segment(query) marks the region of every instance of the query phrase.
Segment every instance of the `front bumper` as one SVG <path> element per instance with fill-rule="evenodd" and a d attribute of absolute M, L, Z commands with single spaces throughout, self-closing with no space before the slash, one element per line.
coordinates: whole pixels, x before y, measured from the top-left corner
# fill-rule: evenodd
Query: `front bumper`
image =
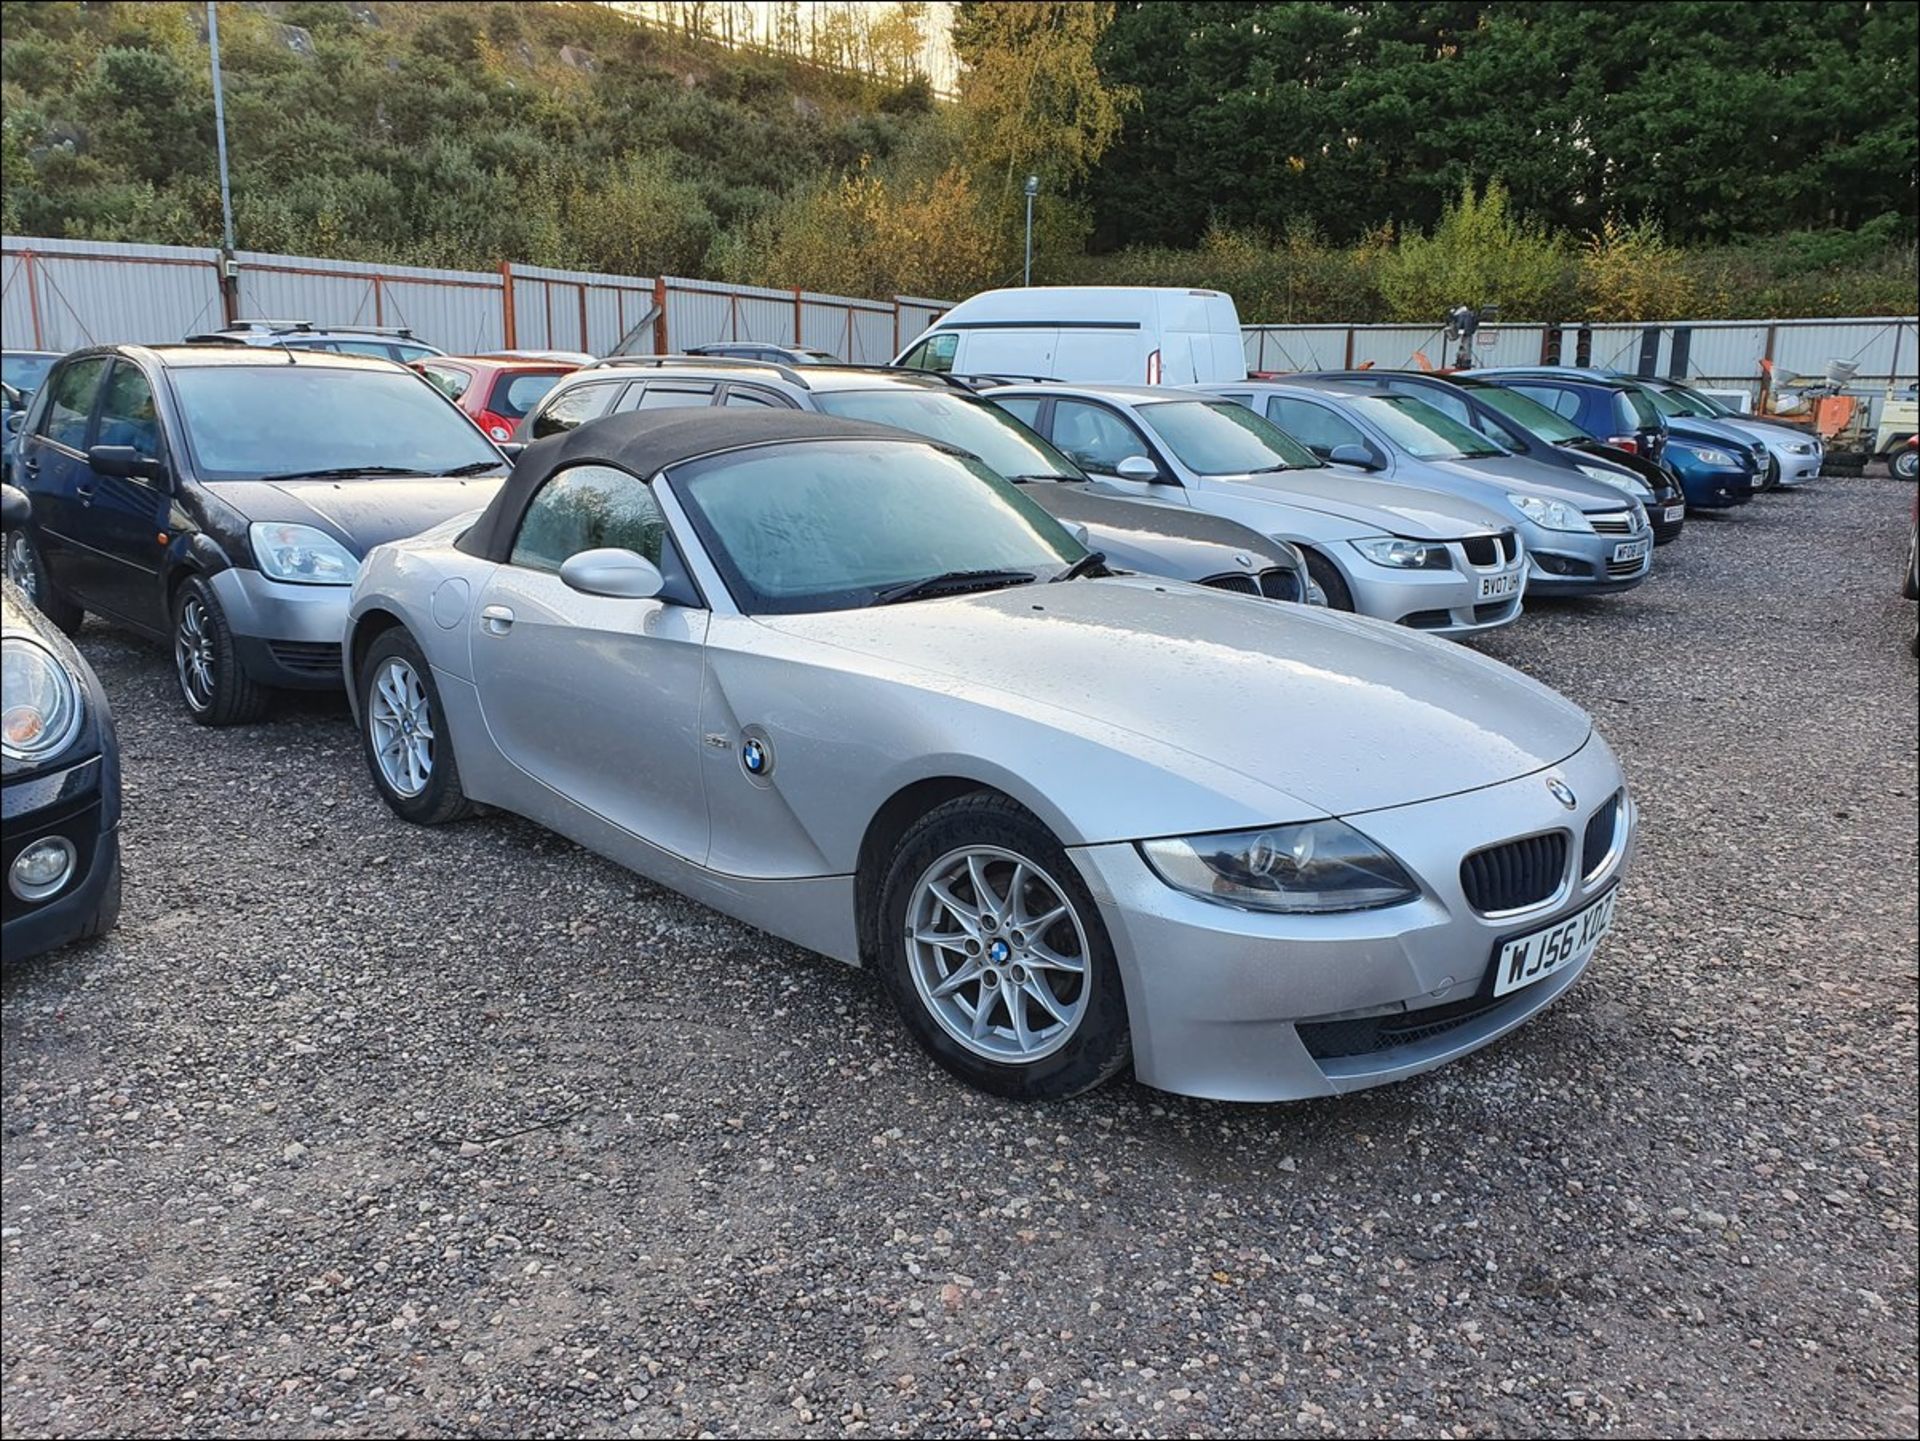
<path fill-rule="evenodd" d="M 1730 508 L 1748 503 L 1755 492 L 1756 477 L 1746 469 L 1696 468 L 1681 470 L 1675 467 L 1681 479 L 1688 507 L 1697 510 Z"/>
<path fill-rule="evenodd" d="M 1623 532 L 1589 534 L 1551 531 L 1530 523 L 1522 531 L 1529 562 L 1528 593 L 1544 596 L 1601 595 L 1631 589 L 1642 582 L 1651 570 L 1654 534 L 1649 525 Z M 1636 547 L 1643 542 L 1646 554 L 1624 562 L 1614 559 L 1621 547 Z"/>
<path fill-rule="evenodd" d="M 1824 461 L 1823 447 L 1816 443 L 1811 453 L 1797 453 L 1784 446 L 1776 446 L 1769 443 L 1768 448 L 1778 468 L 1777 486 L 1781 488 L 1795 488 L 1819 477 Z"/>
<path fill-rule="evenodd" d="M 1411 571 L 1380 565 L 1350 549 L 1339 561 L 1357 613 L 1438 635 L 1455 636 L 1492 629 L 1511 623 L 1521 615 L 1524 600 L 1526 556 L 1517 544 L 1511 558 L 1498 557 L 1489 565 L 1477 566 L 1467 557 L 1462 542 L 1446 542 L 1454 567 L 1445 571 Z M 1485 601 L 1480 598 L 1483 580 L 1518 574 L 1522 580 L 1514 594 Z"/>
<path fill-rule="evenodd" d="M 0 949 L 8 962 L 25 959 L 105 928 L 117 916 L 120 888 L 117 776 L 104 757 L 96 757 L 65 770 L 10 780 L 0 794 L 4 831 L 0 843 Z M 60 891 L 41 901 L 24 901 L 6 884 L 16 858 L 29 844 L 55 834 L 71 842 L 76 856 L 73 874 Z"/>
<path fill-rule="evenodd" d="M 1629 799 L 1611 859 L 1590 877 L 1579 876 L 1581 841 L 1588 819 L 1625 784 L 1616 760 L 1597 734 L 1582 750 L 1555 767 L 1481 790 L 1346 818 L 1396 855 L 1424 887 L 1420 899 L 1379 910 L 1320 916 L 1284 916 L 1225 907 L 1175 890 L 1161 881 L 1129 842 L 1076 848 L 1070 852 L 1102 911 L 1126 988 L 1137 1078 L 1159 1089 L 1216 1099 L 1270 1102 L 1344 1093 L 1418 1074 L 1489 1043 L 1544 1009 L 1573 983 L 1581 968 L 1572 968 L 1495 1000 L 1489 971 L 1500 944 L 1580 909 L 1617 882 L 1629 863 L 1636 815 Z M 1568 875 L 1559 894 L 1536 908 L 1497 919 L 1480 916 L 1467 904 L 1458 875 L 1463 856 L 1484 846 L 1560 828 L 1570 832 Z M 1579 800 L 1571 812 L 1552 797 L 1548 776 L 1562 778 Z"/>
<path fill-rule="evenodd" d="M 252 569 L 230 568 L 212 576 L 211 585 L 233 632 L 236 653 L 245 671 L 257 682 L 274 687 L 300 689 L 337 689 L 342 683 L 342 648 L 352 587 L 296 585 L 272 581 Z"/>

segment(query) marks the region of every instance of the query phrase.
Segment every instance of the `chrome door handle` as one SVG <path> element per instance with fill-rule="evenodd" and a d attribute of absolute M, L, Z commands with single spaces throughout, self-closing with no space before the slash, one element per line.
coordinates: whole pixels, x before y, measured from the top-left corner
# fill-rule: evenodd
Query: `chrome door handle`
<path fill-rule="evenodd" d="M 484 607 L 481 613 L 481 617 L 484 628 L 490 635 L 506 635 L 513 625 L 514 615 L 510 608 L 497 604 L 491 604 Z"/>

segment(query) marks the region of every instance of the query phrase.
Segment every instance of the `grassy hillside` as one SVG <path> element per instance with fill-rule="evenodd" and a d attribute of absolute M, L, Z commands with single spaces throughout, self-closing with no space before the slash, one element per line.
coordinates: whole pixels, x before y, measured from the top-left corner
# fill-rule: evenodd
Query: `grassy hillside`
<path fill-rule="evenodd" d="M 596 4 L 291 3 L 221 6 L 221 32 L 238 237 L 243 248 L 453 266 L 492 266 L 502 258 L 619 271 L 700 273 L 713 239 L 800 183 L 871 157 L 884 163 L 924 122 L 931 104 L 923 89 L 882 90 L 856 79 L 644 28 Z M 1 7 L 6 222 L 7 231 L 167 243 L 217 243 L 219 215 L 203 5 L 178 3 L 91 4 L 12 0 Z"/>

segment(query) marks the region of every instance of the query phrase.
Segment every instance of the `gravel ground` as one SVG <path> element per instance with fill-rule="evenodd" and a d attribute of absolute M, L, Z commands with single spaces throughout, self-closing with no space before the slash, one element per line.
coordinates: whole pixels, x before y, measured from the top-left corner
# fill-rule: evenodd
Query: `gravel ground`
<path fill-rule="evenodd" d="M 1564 1002 L 1509 1040 L 1425 1079 L 1335 1102 L 1248 1108 L 1182 1100 L 1122 1082 L 1073 1105 L 1025 1109 L 965 1091 L 923 1060 L 864 977 L 767 940 L 513 819 L 421 832 L 391 819 L 366 782 L 343 704 L 311 700 L 259 728 L 209 734 L 184 720 L 161 651 L 92 624 L 81 636 L 117 707 L 127 763 L 128 907 L 117 935 L 7 972 L 4 987 L 4 1326 L 0 1426 L 7 1435 L 748 1435 L 1916 1433 L 1916 704 L 1913 607 L 1897 597 L 1912 487 L 1839 479 L 1693 523 L 1639 592 L 1603 601 L 1543 606 L 1483 646 L 1588 705 L 1628 765 L 1645 817 L 1639 861 L 1601 958 Z"/>

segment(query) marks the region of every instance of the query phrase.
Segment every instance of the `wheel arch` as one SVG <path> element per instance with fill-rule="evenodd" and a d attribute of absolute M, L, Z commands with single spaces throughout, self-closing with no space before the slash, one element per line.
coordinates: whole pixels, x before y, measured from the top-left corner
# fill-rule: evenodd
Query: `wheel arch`
<path fill-rule="evenodd" d="M 368 651 L 379 636 L 395 628 L 406 629 L 405 620 L 392 609 L 376 604 L 351 619 L 343 645 L 345 680 L 350 704 L 357 726 L 360 720 L 359 710 L 358 677 Z"/>

